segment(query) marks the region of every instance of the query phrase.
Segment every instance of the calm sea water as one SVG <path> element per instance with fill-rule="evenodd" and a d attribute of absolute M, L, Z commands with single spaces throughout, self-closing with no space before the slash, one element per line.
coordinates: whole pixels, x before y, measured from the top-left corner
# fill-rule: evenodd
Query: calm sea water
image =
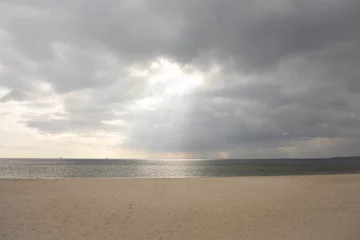
<path fill-rule="evenodd" d="M 291 159 L 231 160 L 136 160 L 125 159 L 119 160 L 95 159 L 0 159 L 0 178 L 32 179 L 39 178 L 53 179 L 74 178 L 177 178 L 200 177 L 220 177 L 243 176 L 284 175 L 334 174 L 351 173 L 360 173 L 360 158 L 333 158 L 329 159 Z"/>

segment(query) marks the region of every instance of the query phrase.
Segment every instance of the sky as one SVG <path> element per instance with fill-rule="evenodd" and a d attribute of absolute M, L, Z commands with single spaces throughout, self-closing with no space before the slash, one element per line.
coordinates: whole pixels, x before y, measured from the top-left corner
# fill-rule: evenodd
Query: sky
<path fill-rule="evenodd" d="M 0 157 L 185 158 L 275 158 L 349 156 L 360 155 L 360 70 L 360 0 L 245 0 L 241 1 L 225 0 L 107 0 L 103 1 L 87 0 L 0 0 Z"/>

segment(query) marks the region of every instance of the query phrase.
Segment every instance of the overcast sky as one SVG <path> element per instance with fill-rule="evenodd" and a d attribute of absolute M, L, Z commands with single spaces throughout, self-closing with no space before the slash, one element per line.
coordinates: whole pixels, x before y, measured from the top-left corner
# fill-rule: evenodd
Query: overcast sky
<path fill-rule="evenodd" d="M 85 0 L 0 0 L 0 157 L 61 157 L 172 158 L 263 158 L 286 157 L 319 157 L 360 155 L 360 0 L 180 0 L 109 0 L 105 1 Z"/>

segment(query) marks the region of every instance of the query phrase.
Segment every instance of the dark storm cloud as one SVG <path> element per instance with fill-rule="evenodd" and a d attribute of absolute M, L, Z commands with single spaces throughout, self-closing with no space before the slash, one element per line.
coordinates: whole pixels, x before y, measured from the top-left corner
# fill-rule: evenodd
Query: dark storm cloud
<path fill-rule="evenodd" d="M 357 26 L 360 21 L 360 2 L 356 0 L 315 0 L 295 1 L 287 0 L 223 1 L 207 0 L 161 1 L 131 0 L 98 2 L 81 0 L 73 1 L 4 1 L 0 2 L 0 67 L 0 86 L 8 90 L 0 101 L 31 101 L 43 95 L 38 89 L 39 83 L 48 83 L 53 91 L 63 99 L 64 117 L 39 116 L 28 119 L 27 126 L 46 132 L 88 131 L 107 128 L 103 121 L 120 120 L 130 123 L 116 129 L 126 137 L 125 147 L 148 149 L 155 151 L 188 151 L 195 152 L 218 151 L 247 146 L 250 152 L 257 148 L 268 147 L 275 149 L 272 153 L 279 154 L 279 148 L 318 138 L 335 139 L 341 138 L 345 140 L 328 151 L 332 154 L 347 152 L 360 138 L 360 98 L 358 94 L 360 90 L 360 33 Z M 153 94 L 144 78 L 130 76 L 126 69 L 134 65 L 144 65 L 160 57 L 164 57 L 184 65 L 193 65 L 207 72 L 214 63 L 222 68 L 216 77 L 205 79 L 205 84 L 192 94 L 167 100 L 152 110 L 129 110 L 136 100 Z"/>
<path fill-rule="evenodd" d="M 182 30 L 181 38 L 177 43 L 175 50 L 177 56 L 182 56 L 188 60 L 200 56 L 208 51 L 214 52 L 214 56 L 226 61 L 230 57 L 238 63 L 238 67 L 253 69 L 275 65 L 281 59 L 300 52 L 321 48 L 330 43 L 358 36 L 357 23 L 360 19 L 359 15 L 360 5 L 358 1 L 334 1 L 326 2 L 313 0 L 307 1 L 232 1 L 182 1 L 182 6 L 173 10 L 176 17 L 176 12 L 185 18 Z M 163 4 L 158 4 L 157 8 L 162 8 Z"/>
<path fill-rule="evenodd" d="M 129 61 L 150 60 L 157 56 L 162 55 L 184 61 L 199 57 L 209 52 L 213 52 L 212 57 L 224 60 L 235 59 L 240 66 L 259 67 L 276 64 L 281 58 L 297 53 L 323 47 L 329 43 L 358 36 L 357 23 L 360 19 L 359 15 L 360 3 L 354 0 L 324 2 L 319 0 L 297 1 L 282 0 L 266 1 L 262 0 L 250 1 L 182 1 L 111 1 L 101 2 L 79 0 L 79 1 L 43 1 L 32 4 L 22 1 L 3 3 L 4 8 L 3 25 L 14 35 L 15 45 L 31 58 L 42 59 L 51 59 L 53 54 L 51 43 L 62 42 L 83 47 L 106 49 Z"/>

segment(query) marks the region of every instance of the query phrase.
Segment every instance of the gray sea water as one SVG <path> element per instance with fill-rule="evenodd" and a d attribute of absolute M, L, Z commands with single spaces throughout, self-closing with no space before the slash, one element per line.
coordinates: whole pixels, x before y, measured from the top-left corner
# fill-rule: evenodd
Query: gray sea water
<path fill-rule="evenodd" d="M 245 176 L 294 175 L 327 174 L 360 173 L 360 158 L 332 158 L 330 159 L 244 159 L 238 160 L 234 159 L 230 160 L 183 160 L 179 159 L 173 160 L 144 160 L 122 159 L 115 160 L 103 159 L 0 159 L 0 178 L 11 179 L 34 179 L 38 178 L 51 179 L 76 178 L 181 178 L 204 177 L 222 177 Z"/>

